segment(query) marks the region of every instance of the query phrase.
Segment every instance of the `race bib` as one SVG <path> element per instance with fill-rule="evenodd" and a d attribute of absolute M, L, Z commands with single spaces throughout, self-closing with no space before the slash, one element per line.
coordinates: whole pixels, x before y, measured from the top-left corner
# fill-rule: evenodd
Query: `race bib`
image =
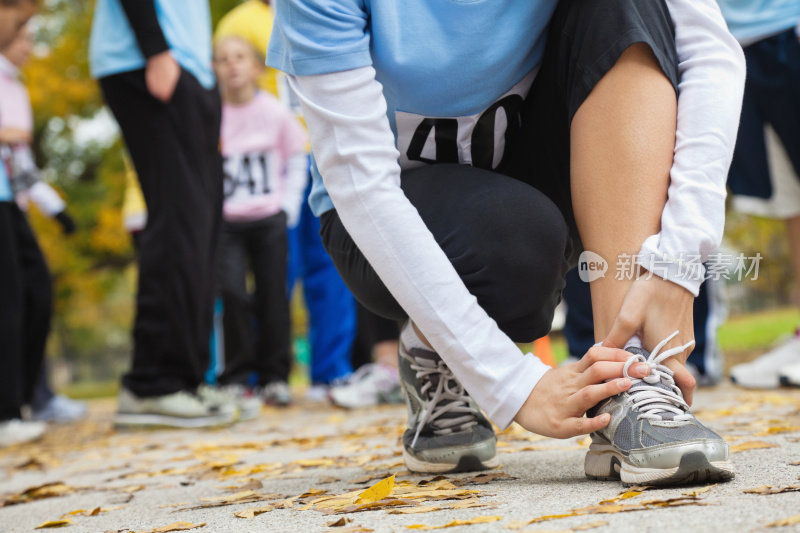
<path fill-rule="evenodd" d="M 506 147 L 520 131 L 520 113 L 522 104 L 530 89 L 538 69 L 534 69 L 506 93 L 480 113 L 474 115 L 455 117 L 428 117 L 400 111 L 395 114 L 398 149 L 400 153 L 400 167 L 406 169 L 434 163 L 451 163 L 466 164 L 489 170 L 497 169 L 503 159 Z"/>
<path fill-rule="evenodd" d="M 253 197 L 267 195 L 277 191 L 278 185 L 278 169 L 274 168 L 273 160 L 278 158 L 271 157 L 269 153 L 263 152 L 253 152 L 255 153 L 236 154 L 225 156 L 223 161 L 224 177 L 224 189 L 225 199 L 234 201 L 248 199 Z"/>

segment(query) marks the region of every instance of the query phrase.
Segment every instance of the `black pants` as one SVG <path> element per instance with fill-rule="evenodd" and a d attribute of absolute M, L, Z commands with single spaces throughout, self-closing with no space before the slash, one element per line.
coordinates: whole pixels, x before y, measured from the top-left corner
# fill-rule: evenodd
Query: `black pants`
<path fill-rule="evenodd" d="M 221 109 L 218 91 L 204 89 L 190 73 L 182 71 L 171 102 L 165 104 L 153 98 L 147 91 L 143 69 L 106 77 L 100 80 L 105 99 L 118 122 L 139 178 L 148 210 L 148 224 L 139 237 L 139 282 L 136 319 L 133 332 L 134 348 L 132 368 L 123 378 L 123 385 L 138 396 L 156 396 L 194 388 L 201 383 L 209 362 L 209 342 L 212 322 L 216 256 L 222 214 L 222 165 L 219 147 Z"/>
<path fill-rule="evenodd" d="M 31 401 L 36 380 L 43 358 L 52 312 L 52 289 L 50 275 L 43 256 L 25 217 L 14 202 L 0 202 L 0 366 L 3 378 L 0 384 L 0 421 L 20 417 L 20 408 Z"/>
<path fill-rule="evenodd" d="M 259 385 L 265 385 L 274 381 L 288 381 L 291 361 L 290 342 L 290 314 L 286 280 L 287 276 L 288 251 L 285 214 L 281 213 L 268 218 L 246 223 L 224 223 L 220 259 L 220 283 L 224 307 L 223 321 L 225 348 L 225 368 L 219 379 L 222 384 L 237 383 L 246 384 L 252 371 L 258 374 Z M 247 287 L 248 266 L 253 275 L 254 293 L 250 294 Z"/>
<path fill-rule="evenodd" d="M 568 268 L 576 263 L 581 245 L 572 210 L 570 183 L 570 128 L 573 117 L 599 80 L 614 66 L 622 53 L 633 44 L 644 43 L 651 49 L 662 70 L 677 91 L 678 75 L 673 26 L 664 0 L 561 0 L 550 25 L 543 64 L 519 115 L 520 134 L 508 139 L 503 160 L 496 169 L 480 169 L 463 165 L 435 164 L 401 173 L 401 187 L 473 295 L 504 332 L 517 342 L 529 342 L 548 333 Z M 321 216 L 323 242 L 343 278 L 362 305 L 381 316 L 401 320 L 407 317 L 345 230 L 334 209 Z"/>

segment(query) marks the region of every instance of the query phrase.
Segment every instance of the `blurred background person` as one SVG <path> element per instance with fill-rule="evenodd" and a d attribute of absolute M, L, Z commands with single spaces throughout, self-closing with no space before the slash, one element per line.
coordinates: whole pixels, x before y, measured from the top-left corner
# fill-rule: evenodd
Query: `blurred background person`
<path fill-rule="evenodd" d="M 27 24 L 19 32 L 15 40 L 0 52 L 0 137 L 11 136 L 17 131 L 21 141 L 8 146 L 11 187 L 17 204 L 23 212 L 27 212 L 30 203 L 34 204 L 42 213 L 57 220 L 66 235 L 75 232 L 75 223 L 66 210 L 66 204 L 57 192 L 40 177 L 40 172 L 35 163 L 30 143 L 33 135 L 33 115 L 27 90 L 20 80 L 20 70 L 29 60 L 34 44 Z M 31 319 L 39 322 L 25 325 L 25 329 L 36 333 L 28 341 L 31 345 L 30 349 L 39 352 L 33 358 L 42 361 L 34 390 L 29 400 L 33 418 L 42 421 L 68 422 L 82 418 L 86 412 L 86 405 L 53 392 L 48 382 L 45 353 L 46 340 L 50 330 L 52 315 L 52 281 L 47 265 L 36 240 L 28 240 L 20 243 L 22 256 L 29 258 L 27 267 L 31 288 L 35 293 L 29 298 L 30 306 L 41 305 L 41 312 L 32 313 Z"/>
<path fill-rule="evenodd" d="M 41 330 L 43 324 L 48 323 L 51 303 L 50 292 L 36 287 L 39 271 L 44 262 L 40 252 L 37 256 L 38 246 L 24 215 L 15 202 L 10 183 L 9 160 L 4 158 L 0 163 L 0 341 L 2 345 L 0 360 L 4 378 L 0 391 L 0 447 L 38 439 L 45 432 L 45 425 L 39 421 L 22 420 L 22 406 L 30 401 L 44 352 L 39 346 L 48 332 Z M 35 5 L 32 0 L 0 0 L 0 50 L 11 44 L 34 11 Z M 31 141 L 30 132 L 9 128 L 0 132 L 0 144 L 6 154 L 10 154 L 10 147 Z M 9 110 L 0 106 L 0 125 Z M 2 76 L 3 90 L 7 90 L 8 77 Z"/>
<path fill-rule="evenodd" d="M 798 34 L 800 30 L 800 0 L 718 0 L 731 32 L 743 47 L 747 63 L 747 74 L 740 127 L 728 182 L 733 195 L 733 208 L 745 213 L 784 220 L 787 230 L 795 283 L 800 282 L 800 149 L 800 45 Z M 755 360 L 731 367 L 731 378 L 738 385 L 750 388 L 777 388 L 781 382 L 800 387 L 800 327 L 794 334 Z M 770 126 L 782 144 L 794 172 L 777 172 L 769 166 L 765 127 Z"/>
<path fill-rule="evenodd" d="M 302 280 L 303 295 L 309 318 L 308 338 L 311 350 L 310 380 L 312 385 L 308 392 L 309 400 L 324 400 L 332 383 L 339 383 L 352 373 L 351 356 L 357 325 L 356 303 L 323 247 L 319 232 L 319 220 L 312 214 L 307 200 L 310 190 L 310 181 L 303 194 L 300 213 L 296 224 L 289 224 L 288 235 L 289 259 L 287 282 L 291 294 L 297 280 Z M 268 0 L 247 0 L 223 16 L 215 29 L 215 40 L 230 35 L 237 35 L 246 39 L 262 54 L 266 52 L 273 26 L 273 12 Z M 266 67 L 259 76 L 260 88 L 278 97 L 298 115 L 299 105 L 293 98 L 283 75 L 274 69 Z"/>
<path fill-rule="evenodd" d="M 122 380 L 115 423 L 125 426 L 161 426 L 190 427 L 212 426 L 232 422 L 238 413 L 234 405 L 203 396 L 198 389 L 208 368 L 216 257 L 222 214 L 222 169 L 219 141 L 221 108 L 211 64 L 211 23 L 208 3 L 185 0 L 97 0 L 90 41 L 90 60 L 93 76 L 99 80 L 105 100 L 118 122 L 140 181 L 147 208 L 147 224 L 140 233 L 138 252 L 139 278 L 132 367 Z"/>
<path fill-rule="evenodd" d="M 291 325 L 286 281 L 288 253 L 286 227 L 296 225 L 307 180 L 306 135 L 302 126 L 288 109 L 273 96 L 258 89 L 257 79 L 263 68 L 264 58 L 245 38 L 230 35 L 216 39 L 214 51 L 214 64 L 223 100 L 221 139 L 225 173 L 222 244 L 220 251 L 220 282 L 223 299 L 225 366 L 219 380 L 222 385 L 246 387 L 254 372 L 257 387 L 265 403 L 283 406 L 290 404 L 291 395 L 288 383 L 291 361 Z M 252 296 L 247 286 L 248 269 L 252 274 L 255 287 Z"/>

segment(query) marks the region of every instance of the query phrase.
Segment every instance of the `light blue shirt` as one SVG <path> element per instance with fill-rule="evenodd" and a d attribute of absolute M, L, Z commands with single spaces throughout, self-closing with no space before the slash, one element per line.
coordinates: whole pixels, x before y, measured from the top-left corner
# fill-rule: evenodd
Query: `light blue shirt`
<path fill-rule="evenodd" d="M 13 196 L 8 178 L 5 164 L 0 160 L 0 202 L 7 202 L 13 200 Z"/>
<path fill-rule="evenodd" d="M 195 76 L 203 86 L 210 89 L 215 83 L 211 62 L 212 58 L 212 40 L 210 14 L 208 0 L 155 0 L 155 7 L 160 27 L 173 55 L 181 66 Z M 144 68 L 146 61 L 140 50 L 135 36 L 119 0 L 97 0 L 92 27 L 89 50 L 90 67 L 93 77 L 98 78 Z"/>
<path fill-rule="evenodd" d="M 544 52 L 547 26 L 558 0 L 281 0 L 276 3 L 276 17 L 267 58 L 268 65 L 294 75 L 315 75 L 373 66 L 387 101 L 387 115 L 401 153 L 400 165 L 404 168 L 437 159 L 436 134 L 425 135 L 425 119 L 447 117 L 458 118 L 457 139 L 460 162 L 488 159 L 497 162 L 502 155 L 493 141 L 484 142 L 485 149 L 475 146 L 475 130 L 486 131 L 488 121 L 488 137 L 502 138 L 505 125 L 495 104 L 518 105 L 527 92 Z M 313 186 L 310 201 L 313 212 L 318 215 L 333 207 L 316 167 L 312 165 Z"/>
<path fill-rule="evenodd" d="M 800 0 L 718 0 L 723 14 L 731 32 L 737 40 L 745 46 L 788 29 L 796 26 L 800 20 Z"/>

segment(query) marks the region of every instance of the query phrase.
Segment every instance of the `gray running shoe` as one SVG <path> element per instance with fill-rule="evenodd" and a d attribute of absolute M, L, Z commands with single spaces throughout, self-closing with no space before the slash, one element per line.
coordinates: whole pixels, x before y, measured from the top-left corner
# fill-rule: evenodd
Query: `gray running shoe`
<path fill-rule="evenodd" d="M 415 349 L 405 350 L 402 341 L 399 345 L 399 376 L 408 409 L 408 425 L 403 437 L 405 467 L 414 472 L 437 473 L 482 470 L 496 467 L 499 463 L 496 454 L 496 438 L 490 424 L 438 354 L 429 350 Z"/>
<path fill-rule="evenodd" d="M 632 355 L 626 363 L 624 372 L 627 378 L 630 365 L 641 361 L 650 365 L 651 375 L 642 379 L 630 378 L 633 384 L 629 390 L 601 402 L 586 414 L 591 417 L 606 413 L 611 413 L 611 422 L 607 427 L 591 435 L 592 441 L 585 459 L 586 476 L 593 479 L 619 479 L 626 484 L 669 485 L 726 481 L 735 476 L 730 460 L 728 445 L 719 435 L 704 426 L 691 414 L 679 388 L 674 383 L 672 370 L 662 364 L 666 359 L 682 352 L 685 347 L 673 348 L 659 354 L 660 350 L 677 332 L 658 344 L 651 355 L 641 348 L 626 348 Z"/>

